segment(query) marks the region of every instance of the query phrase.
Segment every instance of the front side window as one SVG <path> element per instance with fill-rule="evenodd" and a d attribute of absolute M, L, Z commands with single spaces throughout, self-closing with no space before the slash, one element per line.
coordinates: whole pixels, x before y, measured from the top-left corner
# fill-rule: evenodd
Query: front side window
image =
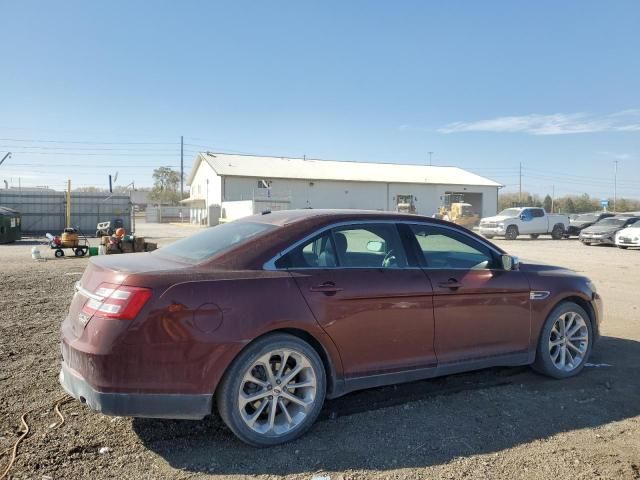
<path fill-rule="evenodd" d="M 411 229 L 422 253 L 426 267 L 430 269 L 482 269 L 493 268 L 493 257 L 489 249 L 480 243 L 457 232 L 437 227 L 425 225 L 410 225 Z"/>
<path fill-rule="evenodd" d="M 536 218 L 544 217 L 545 215 L 545 213 L 543 209 L 534 209 L 532 210 L 533 214 L 533 217 Z"/>
<path fill-rule="evenodd" d="M 394 224 L 367 224 L 363 225 L 338 227 L 328 230 L 292 249 L 275 262 L 276 268 L 294 269 L 299 268 L 402 268 L 407 266 L 406 254 Z"/>

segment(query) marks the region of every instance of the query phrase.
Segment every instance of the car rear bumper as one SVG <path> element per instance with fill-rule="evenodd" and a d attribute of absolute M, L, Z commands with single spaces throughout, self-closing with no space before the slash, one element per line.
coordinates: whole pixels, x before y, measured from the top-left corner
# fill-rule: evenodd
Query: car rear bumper
<path fill-rule="evenodd" d="M 155 394 L 103 392 L 96 390 L 79 374 L 71 369 L 63 362 L 59 377 L 60 383 L 66 392 L 76 399 L 86 404 L 92 409 L 106 415 L 119 416 L 199 420 L 211 413 L 212 403 L 212 395 L 206 394 Z"/>
<path fill-rule="evenodd" d="M 614 244 L 614 240 L 612 238 L 608 237 L 598 237 L 580 236 L 579 238 L 583 243 L 598 244 L 603 244 L 612 245 Z"/>

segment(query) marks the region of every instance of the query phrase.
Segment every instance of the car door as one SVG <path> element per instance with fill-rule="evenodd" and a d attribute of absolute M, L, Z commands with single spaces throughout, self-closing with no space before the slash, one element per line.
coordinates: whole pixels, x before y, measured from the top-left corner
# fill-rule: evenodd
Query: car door
<path fill-rule="evenodd" d="M 434 290 L 435 332 L 435 351 L 440 366 L 456 362 L 481 359 L 508 354 L 527 352 L 530 339 L 530 291 L 527 279 L 521 271 L 506 271 L 498 266 L 499 258 L 487 245 L 457 229 L 427 224 L 413 224 L 408 226 L 426 273 L 430 280 Z"/>
<path fill-rule="evenodd" d="M 522 211 L 519 217 L 520 220 L 518 229 L 520 234 L 528 234 L 535 233 L 534 222 L 535 224 L 532 209 L 527 208 Z"/>
<path fill-rule="evenodd" d="M 346 377 L 354 377 L 435 366 L 434 336 L 433 294 L 430 283 L 419 267 L 409 265 L 403 246 L 394 223 L 368 223 L 339 226 L 326 230 L 292 249 L 276 262 L 276 268 L 287 268 L 293 276 L 316 319 L 338 347 Z"/>
<path fill-rule="evenodd" d="M 530 223 L 531 233 L 544 233 L 549 231 L 553 227 L 548 225 L 549 218 L 545 215 L 545 211 L 541 208 L 531 208 L 532 220 Z"/>

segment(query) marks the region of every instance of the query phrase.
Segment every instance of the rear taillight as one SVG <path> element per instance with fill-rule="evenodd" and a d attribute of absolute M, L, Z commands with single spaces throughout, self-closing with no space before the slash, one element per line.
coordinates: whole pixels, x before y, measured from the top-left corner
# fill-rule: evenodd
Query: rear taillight
<path fill-rule="evenodd" d="M 95 292 L 95 297 L 90 297 L 82 308 L 83 313 L 91 316 L 95 315 L 105 318 L 125 320 L 133 320 L 137 315 L 152 295 L 152 291 L 146 288 L 126 286 L 122 286 L 106 283 L 102 283 Z"/>

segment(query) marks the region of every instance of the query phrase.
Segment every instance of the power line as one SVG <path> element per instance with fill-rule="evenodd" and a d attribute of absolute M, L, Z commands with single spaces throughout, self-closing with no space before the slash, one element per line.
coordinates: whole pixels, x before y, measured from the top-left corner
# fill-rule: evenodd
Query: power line
<path fill-rule="evenodd" d="M 29 139 L 7 138 L 0 138 L 0 141 L 7 142 L 24 142 L 45 143 L 66 144 L 64 143 L 75 144 L 107 145 L 173 145 L 177 146 L 178 142 L 106 142 L 78 140 L 60 140 L 38 139 Z"/>

